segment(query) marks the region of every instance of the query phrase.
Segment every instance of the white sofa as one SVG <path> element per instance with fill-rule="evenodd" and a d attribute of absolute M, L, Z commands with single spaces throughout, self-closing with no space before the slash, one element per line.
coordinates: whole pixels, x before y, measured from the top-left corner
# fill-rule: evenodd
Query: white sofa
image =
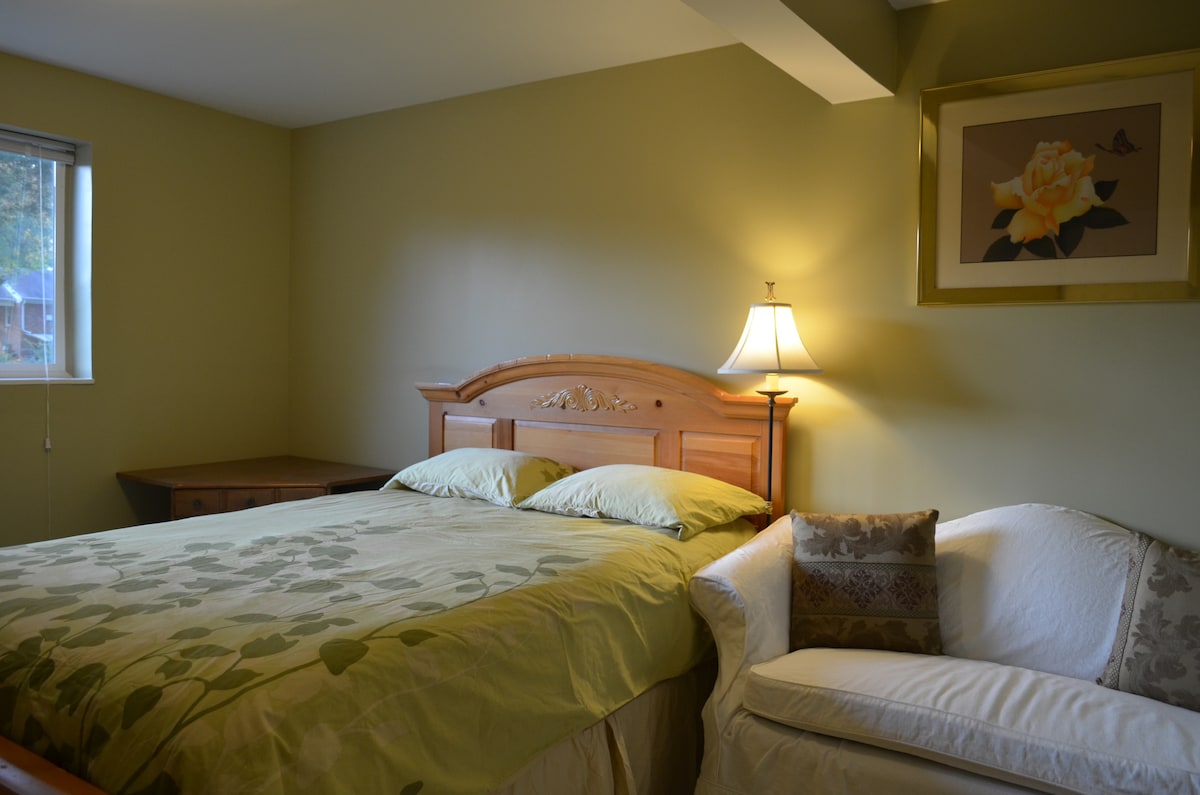
<path fill-rule="evenodd" d="M 1089 514 L 1044 504 L 995 508 L 941 524 L 936 529 L 936 570 L 943 655 L 924 655 L 872 650 L 810 648 L 789 652 L 792 546 L 791 521 L 785 516 L 739 549 L 698 572 L 689 585 L 693 603 L 714 632 L 720 669 L 715 689 L 704 710 L 705 748 L 697 795 L 799 793 L 901 793 L 908 795 L 1035 792 L 1068 793 L 1200 793 L 1200 713 L 1097 684 L 1112 650 L 1125 589 L 1131 533 Z"/>

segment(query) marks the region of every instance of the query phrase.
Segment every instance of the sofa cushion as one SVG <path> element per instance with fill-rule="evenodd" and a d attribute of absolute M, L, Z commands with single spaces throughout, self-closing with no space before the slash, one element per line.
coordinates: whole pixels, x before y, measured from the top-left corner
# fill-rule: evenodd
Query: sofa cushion
<path fill-rule="evenodd" d="M 905 514 L 822 514 L 793 512 L 793 551 L 790 649 L 818 646 L 867 648 L 935 654 L 941 651 L 938 617 L 937 576 L 934 544 L 937 510 Z"/>
<path fill-rule="evenodd" d="M 1200 710 L 1200 553 L 1177 548 L 1138 532 L 1133 545 L 1117 634 L 1109 661 L 1101 681 L 1106 686 L 1134 693 L 1193 710 Z"/>
<path fill-rule="evenodd" d="M 812 648 L 752 666 L 745 690 L 745 708 L 756 715 L 788 726 L 903 752 L 976 773 L 1049 792 L 1094 793 L 1194 793 L 1200 791 L 1200 714 L 1072 678 L 988 662 L 870 650 Z"/>
<path fill-rule="evenodd" d="M 1103 671 L 1112 648 L 1125 582 L 1131 532 L 1090 514 L 1059 506 L 1028 504 L 994 508 L 940 524 L 937 529 L 937 559 L 940 627 L 946 655 L 997 662 L 1094 681 Z"/>

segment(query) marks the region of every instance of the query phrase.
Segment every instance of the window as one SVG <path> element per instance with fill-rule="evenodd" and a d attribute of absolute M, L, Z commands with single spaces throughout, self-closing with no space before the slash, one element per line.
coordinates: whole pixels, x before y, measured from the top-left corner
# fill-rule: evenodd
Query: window
<path fill-rule="evenodd" d="M 86 145 L 0 127 L 0 319 L 0 383 L 33 380 L 88 380 L 91 376 L 90 326 L 90 188 L 89 149 Z"/>

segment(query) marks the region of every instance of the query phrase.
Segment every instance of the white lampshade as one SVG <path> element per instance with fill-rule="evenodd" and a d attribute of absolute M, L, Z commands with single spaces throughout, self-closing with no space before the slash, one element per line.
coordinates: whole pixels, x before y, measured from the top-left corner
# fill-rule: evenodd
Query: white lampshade
<path fill-rule="evenodd" d="M 822 372 L 807 351 L 798 333 L 790 304 L 770 301 L 751 305 L 747 321 L 741 337 L 730 356 L 718 372 L 722 374 L 747 373 L 791 374 L 813 374 Z"/>

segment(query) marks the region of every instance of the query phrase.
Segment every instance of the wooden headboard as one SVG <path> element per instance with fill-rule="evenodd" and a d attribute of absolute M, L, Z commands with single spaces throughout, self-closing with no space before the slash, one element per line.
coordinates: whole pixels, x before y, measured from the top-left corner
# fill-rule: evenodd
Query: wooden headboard
<path fill-rule="evenodd" d="M 699 376 L 667 366 L 634 359 L 599 355 L 551 355 L 513 360 L 489 367 L 456 384 L 417 384 L 429 404 L 429 455 L 463 447 L 503 448 L 543 455 L 580 469 L 612 463 L 639 463 L 706 474 L 766 496 L 768 434 L 774 433 L 772 479 L 773 519 L 786 512 L 786 417 L 795 399 L 778 398 L 774 414 L 774 428 L 769 428 L 767 399 L 759 395 L 730 395 Z"/>

